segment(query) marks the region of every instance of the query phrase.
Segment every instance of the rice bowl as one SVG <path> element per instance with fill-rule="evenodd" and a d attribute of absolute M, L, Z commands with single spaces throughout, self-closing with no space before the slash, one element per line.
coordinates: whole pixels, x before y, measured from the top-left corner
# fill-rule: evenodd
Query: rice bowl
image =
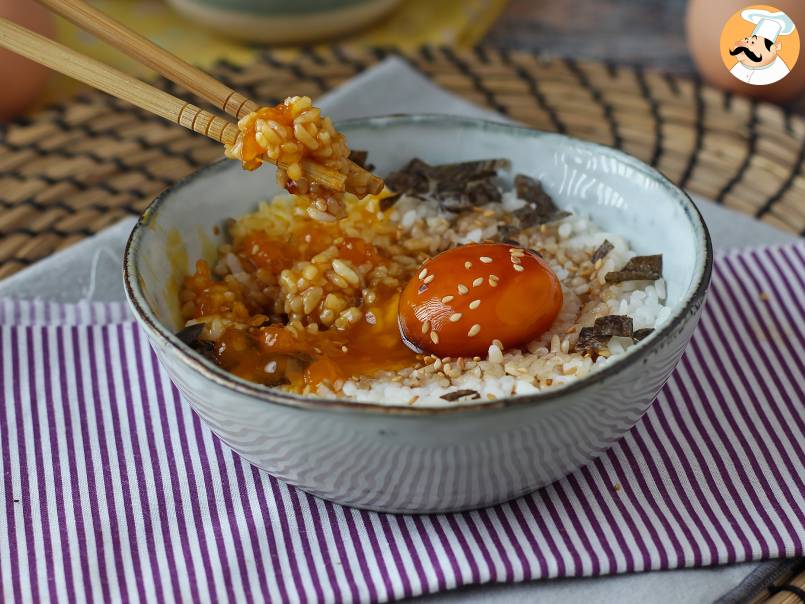
<path fill-rule="evenodd" d="M 194 272 L 193 260 L 203 257 L 213 266 L 221 245 L 227 245 L 226 218 L 254 213 L 259 203 L 279 193 L 270 170 L 247 174 L 230 162 L 210 165 L 161 195 L 144 214 L 130 237 L 124 262 L 126 292 L 136 317 L 170 378 L 206 424 L 225 442 L 248 461 L 313 494 L 346 505 L 391 512 L 440 512 L 492 505 L 538 488 L 593 460 L 640 418 L 676 365 L 698 321 L 712 266 L 712 250 L 705 225 L 690 199 L 657 172 L 623 153 L 556 135 L 473 119 L 427 115 L 374 118 L 338 124 L 354 148 L 367 149 L 380 174 L 389 174 L 408 158 L 419 156 L 434 164 L 497 157 L 512 158 L 512 172 L 532 175 L 542 181 L 559 206 L 578 212 L 570 221 L 588 219 L 601 231 L 629 241 L 632 254 L 663 254 L 664 302 L 671 314 L 652 333 L 585 377 L 538 391 L 489 401 L 442 401 L 437 407 L 414 404 L 385 405 L 379 400 L 356 403 L 354 399 L 310 396 L 243 380 L 199 355 L 175 335 L 184 325 L 179 300 L 182 279 Z"/>

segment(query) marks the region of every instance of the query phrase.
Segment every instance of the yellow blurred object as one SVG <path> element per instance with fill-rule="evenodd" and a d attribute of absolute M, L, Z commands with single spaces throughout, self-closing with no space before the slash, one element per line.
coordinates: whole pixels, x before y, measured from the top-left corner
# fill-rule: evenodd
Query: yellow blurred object
<path fill-rule="evenodd" d="M 7 50 L 0 49 L 0 81 L 4 82 L 3 91 L 0 95 L 0 120 L 10 118 L 29 109 L 38 99 L 45 88 L 51 75 L 48 69 Z M 0 0 L 0 17 L 6 18 L 42 35 L 52 36 L 55 30 L 54 19 L 48 11 L 31 0 Z"/>
<path fill-rule="evenodd" d="M 403 0 L 400 6 L 376 24 L 345 38 L 338 38 L 338 44 L 354 44 L 366 46 L 395 46 L 409 49 L 428 44 L 441 45 L 472 46 L 483 36 L 506 5 L 507 0 Z M 179 56 L 203 68 L 208 67 L 223 59 L 236 64 L 245 64 L 253 61 L 260 48 L 221 36 L 185 19 L 160 0 L 96 0 L 93 5 Z M 127 72 L 142 77 L 152 76 L 150 71 L 99 40 L 59 18 L 58 23 L 58 40 L 68 46 Z M 64 100 L 79 90 L 81 85 L 55 75 L 45 96 L 44 103 Z M 292 47 L 287 47 L 289 53 L 295 52 Z"/>

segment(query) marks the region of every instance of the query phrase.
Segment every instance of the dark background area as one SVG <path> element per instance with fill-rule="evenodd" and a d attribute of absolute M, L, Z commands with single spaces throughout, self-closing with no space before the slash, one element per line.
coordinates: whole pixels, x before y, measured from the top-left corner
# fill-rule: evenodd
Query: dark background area
<path fill-rule="evenodd" d="M 696 70 L 688 53 L 684 37 L 685 0 L 510 0 L 503 13 L 486 37 L 487 41 L 498 46 L 532 49 L 541 53 L 623 63 L 637 63 L 675 73 L 690 74 Z"/>
<path fill-rule="evenodd" d="M 510 0 L 503 13 L 485 38 L 486 43 L 505 47 L 531 50 L 547 56 L 551 55 L 638 65 L 676 74 L 693 76 L 697 71 L 689 54 L 685 39 L 685 20 L 686 0 Z M 788 107 L 795 112 L 805 115 L 805 99 L 800 99 Z"/>

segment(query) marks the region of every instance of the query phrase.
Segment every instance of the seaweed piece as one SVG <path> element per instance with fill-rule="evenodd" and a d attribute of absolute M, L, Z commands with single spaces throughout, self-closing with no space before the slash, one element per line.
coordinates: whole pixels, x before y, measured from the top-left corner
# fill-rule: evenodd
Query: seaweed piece
<path fill-rule="evenodd" d="M 654 328 L 642 328 L 644 329 L 635 330 L 632 335 L 633 339 L 636 341 L 640 341 L 649 335 L 654 331 Z"/>
<path fill-rule="evenodd" d="M 602 260 L 604 258 L 614 249 L 614 245 L 607 240 L 603 240 L 605 241 L 594 251 L 591 260 L 594 265 L 598 260 Z"/>
<path fill-rule="evenodd" d="M 447 188 L 451 185 L 459 186 L 469 181 L 484 179 L 497 175 L 500 170 L 507 171 L 511 169 L 511 162 L 507 159 L 486 159 L 447 164 L 442 164 L 430 167 L 429 174 L 432 178 Z"/>
<path fill-rule="evenodd" d="M 502 194 L 496 180 L 498 171 L 511 168 L 509 160 L 503 159 L 480 160 L 432 166 L 415 157 L 400 169 L 388 175 L 384 181 L 393 192 L 419 196 L 430 195 L 439 201 L 441 207 L 446 210 L 455 212 L 481 205 L 502 200 Z"/>
<path fill-rule="evenodd" d="M 456 391 L 445 394 L 440 397 L 444 400 L 451 402 L 466 398 L 473 400 L 478 399 L 482 396 L 477 391 L 470 389 L 462 389 Z"/>
<path fill-rule="evenodd" d="M 655 280 L 662 277 L 662 255 L 638 256 L 630 259 L 627 263 L 621 270 L 609 272 L 605 276 L 606 283 L 617 283 L 632 280 Z"/>
<path fill-rule="evenodd" d="M 215 353 L 215 343 L 209 340 L 198 339 L 195 343 L 191 344 L 191 348 L 212 362 L 217 363 L 217 359 Z"/>
<path fill-rule="evenodd" d="M 417 158 L 413 158 L 402 168 L 388 175 L 384 180 L 389 189 L 397 193 L 404 193 L 420 195 L 430 192 L 431 184 L 431 179 L 429 175 L 430 166 L 425 162 Z"/>
<path fill-rule="evenodd" d="M 623 315 L 608 315 L 596 319 L 593 328 L 594 335 L 600 337 L 606 336 L 633 337 L 633 321 L 631 317 Z"/>
<path fill-rule="evenodd" d="M 366 161 L 368 157 L 368 151 L 363 150 L 359 150 L 351 149 L 348 158 L 353 162 L 363 168 L 367 167 L 366 166 Z"/>
<path fill-rule="evenodd" d="M 513 225 L 509 224 L 499 224 L 497 228 L 498 237 L 502 243 L 511 243 L 515 245 L 520 245 L 515 238 L 519 233 L 520 229 Z"/>
<path fill-rule="evenodd" d="M 205 325 L 204 323 L 197 323 L 185 327 L 175 334 L 178 338 L 192 349 L 213 362 L 216 362 L 215 351 L 215 343 L 209 340 L 205 340 L 200 337 L 203 332 Z"/>
<path fill-rule="evenodd" d="M 593 327 L 583 327 L 580 331 L 575 347 L 575 351 L 582 354 L 590 354 L 594 355 L 608 343 L 610 336 L 604 336 L 596 334 Z"/>
<path fill-rule="evenodd" d="M 184 343 L 192 347 L 199 338 L 205 327 L 204 323 L 196 323 L 185 327 L 176 333 L 176 336 Z"/>
<path fill-rule="evenodd" d="M 514 179 L 515 189 L 518 198 L 526 202 L 525 206 L 515 211 L 513 215 L 518 218 L 522 227 L 527 227 L 544 224 L 563 219 L 571 214 L 558 208 L 550 195 L 545 192 L 540 182 L 535 179 L 519 173 Z"/>
<path fill-rule="evenodd" d="M 389 209 L 399 200 L 403 193 L 395 193 L 391 195 L 380 200 L 379 205 L 381 211 L 385 211 Z"/>
<path fill-rule="evenodd" d="M 502 194 L 500 189 L 493 180 L 497 175 L 492 175 L 489 180 L 479 180 L 462 183 L 461 188 L 448 189 L 443 183 L 437 183 L 437 190 L 434 195 L 439 202 L 442 209 L 453 212 L 463 211 L 472 207 L 502 202 Z"/>

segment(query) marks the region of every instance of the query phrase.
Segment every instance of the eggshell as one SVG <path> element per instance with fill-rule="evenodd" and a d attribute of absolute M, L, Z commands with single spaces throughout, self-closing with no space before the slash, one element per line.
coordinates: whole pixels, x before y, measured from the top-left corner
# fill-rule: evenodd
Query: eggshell
<path fill-rule="evenodd" d="M 0 82 L 4 82 L 0 96 L 0 119 L 6 120 L 26 110 L 44 90 L 50 75 L 50 70 L 5 49 L 0 49 Z M 55 29 L 53 16 L 48 10 L 31 0 L 0 0 L 0 16 L 10 20 L 33 31 L 49 37 L 54 37 Z"/>
<path fill-rule="evenodd" d="M 689 0 L 686 18 L 686 30 L 688 46 L 698 70 L 705 81 L 721 89 L 743 95 L 779 103 L 795 100 L 805 93 L 805 58 L 802 50 L 796 64 L 789 75 L 774 84 L 760 86 L 748 84 L 737 79 L 728 70 L 721 59 L 719 45 L 723 26 L 735 12 L 756 5 L 745 0 Z M 771 6 L 783 11 L 793 20 L 799 31 L 800 39 L 805 40 L 805 0 L 776 0 Z M 784 42 L 784 36 L 779 41 Z"/>

